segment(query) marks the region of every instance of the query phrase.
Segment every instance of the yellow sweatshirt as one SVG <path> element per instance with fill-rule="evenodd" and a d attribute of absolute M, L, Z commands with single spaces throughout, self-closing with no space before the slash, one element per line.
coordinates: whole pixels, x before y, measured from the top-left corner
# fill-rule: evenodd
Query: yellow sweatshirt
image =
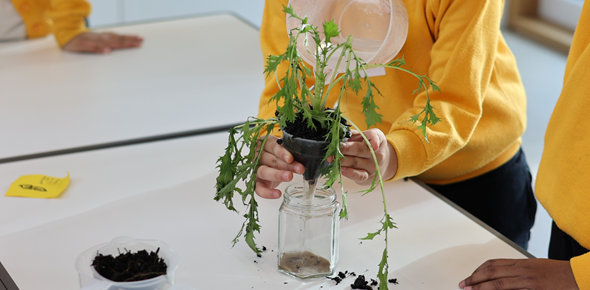
<path fill-rule="evenodd" d="M 565 74 L 563 90 L 551 117 L 545 136 L 545 145 L 536 181 L 536 193 L 539 200 L 549 213 L 560 229 L 567 233 L 585 248 L 590 249 L 590 193 L 588 182 L 590 175 L 590 124 L 586 119 L 590 105 L 590 3 L 586 0 L 574 37 L 568 58 Z M 570 259 L 571 264 L 577 284 L 581 290 L 590 290 L 590 253 Z"/>
<path fill-rule="evenodd" d="M 89 31 L 85 24 L 85 19 L 90 13 L 90 4 L 84 0 L 12 0 L 12 3 L 23 19 L 27 30 L 27 36 L 30 38 L 42 37 L 53 33 L 61 48 L 73 38 L 81 33 Z"/>
<path fill-rule="evenodd" d="M 375 98 L 384 120 L 377 127 L 383 131 L 396 151 L 399 164 L 395 179 L 411 176 L 417 176 L 427 183 L 444 184 L 465 180 L 493 170 L 508 161 L 518 151 L 526 124 L 526 103 L 525 94 L 513 55 L 507 46 L 500 31 L 500 24 L 503 8 L 503 0 L 404 0 L 409 18 L 409 32 L 405 45 L 396 58 L 404 57 L 408 65 L 416 73 L 429 76 L 440 88 L 442 92 L 430 95 L 436 113 L 443 121 L 427 130 L 429 143 L 425 142 L 420 130 L 408 120 L 423 109 L 426 96 L 424 92 L 417 95 L 411 94 L 418 86 L 417 80 L 405 73 L 394 70 L 387 70 L 386 75 L 371 78 L 384 96 Z M 287 0 L 267 0 L 261 30 L 261 45 L 264 56 L 281 54 L 287 46 L 286 17 L 281 11 Z M 344 114 L 364 130 L 366 127 L 360 99 L 366 94 L 349 92 L 347 101 L 340 105 Z M 275 106 L 267 101 L 278 90 L 275 77 L 269 77 L 261 97 L 259 117 L 264 118 L 274 116 Z M 284 67 L 276 71 L 280 74 L 285 71 Z"/>

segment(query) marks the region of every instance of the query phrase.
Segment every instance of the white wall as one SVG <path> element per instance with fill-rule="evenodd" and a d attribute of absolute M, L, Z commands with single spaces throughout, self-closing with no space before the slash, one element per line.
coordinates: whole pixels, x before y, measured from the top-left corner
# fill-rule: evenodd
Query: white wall
<path fill-rule="evenodd" d="M 153 20 L 187 16 L 199 14 L 229 12 L 236 13 L 257 27 L 259 27 L 261 22 L 264 5 L 264 0 L 90 0 L 93 6 L 93 10 L 89 19 L 90 27 L 110 26 L 128 23 L 149 21 Z"/>
<path fill-rule="evenodd" d="M 574 30 L 576 26 L 580 16 L 584 0 L 539 0 L 539 13 L 540 17 L 557 24 L 570 29 Z"/>

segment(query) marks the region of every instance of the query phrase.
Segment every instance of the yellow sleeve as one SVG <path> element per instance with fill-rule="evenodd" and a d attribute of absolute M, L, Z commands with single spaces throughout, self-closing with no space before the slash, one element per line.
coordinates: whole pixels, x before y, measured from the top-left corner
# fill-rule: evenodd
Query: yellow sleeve
<path fill-rule="evenodd" d="M 590 290 L 590 253 L 588 253 L 583 255 L 572 258 L 570 262 L 575 279 L 578 286 L 579 290 Z"/>
<path fill-rule="evenodd" d="M 430 63 L 427 74 L 440 88 L 442 93 L 430 94 L 431 103 L 442 122 L 428 129 L 427 133 L 429 144 L 425 141 L 420 130 L 413 124 L 407 121 L 422 110 L 426 101 L 426 93 L 422 92 L 414 98 L 414 106 L 401 114 L 386 136 L 397 152 L 399 165 L 395 178 L 417 175 L 442 162 L 466 145 L 470 140 L 482 117 L 484 101 L 494 68 L 499 38 L 503 1 L 491 0 L 445 0 L 441 1 L 426 1 L 424 14 L 420 15 L 410 10 L 410 27 L 414 18 L 426 17 L 431 35 L 409 35 L 406 45 L 411 41 L 425 43 L 425 37 L 431 37 L 434 41 L 430 50 Z M 424 51 L 425 57 L 428 57 L 428 51 Z M 409 68 L 413 66 L 412 62 L 408 64 Z"/>
<path fill-rule="evenodd" d="M 566 67 L 563 89 L 553 112 L 546 131 L 544 149 L 537 177 L 535 190 L 537 197 L 559 227 L 585 248 L 590 249 L 590 194 L 588 190 L 588 180 L 590 176 L 590 140 L 588 136 L 590 129 L 590 123 L 586 121 L 590 104 L 589 94 L 590 90 L 590 60 L 590 2 L 586 1 L 575 32 Z M 573 272 L 581 290 L 590 290 L 590 253 L 571 259 Z"/>
<path fill-rule="evenodd" d="M 86 26 L 85 20 L 90 13 L 91 9 L 89 2 L 82 0 L 51 0 L 49 10 L 47 13 L 48 16 L 53 22 L 54 35 L 60 47 L 65 45 L 76 36 L 89 30 Z"/>

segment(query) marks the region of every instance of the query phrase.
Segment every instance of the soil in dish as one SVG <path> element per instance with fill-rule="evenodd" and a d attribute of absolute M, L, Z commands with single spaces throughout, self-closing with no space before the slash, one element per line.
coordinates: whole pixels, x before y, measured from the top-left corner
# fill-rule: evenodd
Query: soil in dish
<path fill-rule="evenodd" d="M 166 275 L 167 266 L 163 259 L 158 256 L 159 248 L 156 252 L 143 250 L 134 253 L 129 251 L 122 253 L 115 257 L 111 255 L 103 255 L 99 253 L 93 260 L 92 265 L 99 274 L 112 281 L 119 282 L 130 282 L 150 279 L 162 275 Z"/>

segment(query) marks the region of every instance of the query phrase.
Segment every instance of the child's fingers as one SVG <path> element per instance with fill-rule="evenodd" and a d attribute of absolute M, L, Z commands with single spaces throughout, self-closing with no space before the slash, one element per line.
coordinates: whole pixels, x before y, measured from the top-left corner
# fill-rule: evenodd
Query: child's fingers
<path fill-rule="evenodd" d="M 281 191 L 277 189 L 274 188 L 272 182 L 264 180 L 258 179 L 257 180 L 255 191 L 260 197 L 270 199 L 276 199 L 280 197 L 281 195 Z"/>
<path fill-rule="evenodd" d="M 142 42 L 144 40 L 136 36 L 120 35 L 112 33 L 104 33 L 102 38 L 105 43 L 112 48 L 116 49 L 134 47 L 138 47 Z"/>
<path fill-rule="evenodd" d="M 369 158 L 372 156 L 370 151 L 369 149 L 364 142 L 350 142 L 350 141 L 343 144 L 342 144 L 341 148 L 341 152 L 346 156 L 354 156 L 358 157 Z"/>
<path fill-rule="evenodd" d="M 288 182 L 292 180 L 293 178 L 293 173 L 289 171 L 283 170 L 279 170 L 265 165 L 261 165 L 258 169 L 257 174 L 257 178 L 273 182 Z"/>
<path fill-rule="evenodd" d="M 269 136 L 269 138 L 265 144 L 264 147 L 264 151 L 265 151 L 276 156 L 286 163 L 292 163 L 294 160 L 293 156 L 288 150 L 284 148 L 284 146 L 278 144 L 277 142 L 278 138 L 274 136 Z"/>
<path fill-rule="evenodd" d="M 88 43 L 89 50 L 82 50 L 85 52 L 104 53 L 108 53 L 111 52 L 111 48 L 107 45 L 101 42 L 96 42 L 95 41 Z"/>
<path fill-rule="evenodd" d="M 271 154 L 265 151 L 260 158 L 260 164 L 263 165 L 280 170 L 291 171 L 302 175 L 305 169 L 303 165 L 297 162 L 288 163 L 284 161 L 275 155 Z"/>
<path fill-rule="evenodd" d="M 366 158 L 351 156 L 345 156 L 345 157 L 341 159 L 341 166 L 343 167 L 347 167 L 357 169 L 361 169 L 365 171 L 371 172 L 375 172 L 376 168 L 375 163 L 372 158 Z"/>
<path fill-rule="evenodd" d="M 363 185 L 367 183 L 368 183 L 370 175 L 367 171 L 359 169 L 356 169 L 348 167 L 342 167 L 342 175 L 350 179 L 359 184 Z"/>

